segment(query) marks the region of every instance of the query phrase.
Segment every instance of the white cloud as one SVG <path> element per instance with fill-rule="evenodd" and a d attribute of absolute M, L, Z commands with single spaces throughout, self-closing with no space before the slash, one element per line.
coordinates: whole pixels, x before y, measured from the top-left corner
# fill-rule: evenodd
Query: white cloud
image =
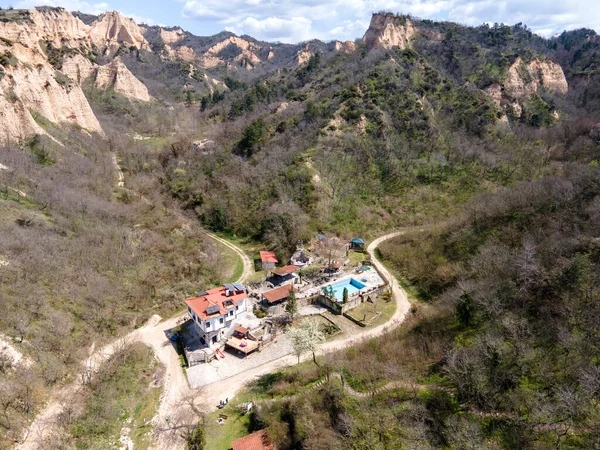
<path fill-rule="evenodd" d="M 271 17 L 261 20 L 252 17 L 248 17 L 235 26 L 228 27 L 229 31 L 233 31 L 237 34 L 247 34 L 254 37 L 259 37 L 263 40 L 284 42 L 286 43 L 297 42 L 310 39 L 313 34 L 311 27 L 312 23 L 309 19 L 302 17 L 296 17 L 289 19 L 284 19 L 277 17 Z"/>
<path fill-rule="evenodd" d="M 80 11 L 89 14 L 97 15 L 106 12 L 109 8 L 109 4 L 104 2 L 94 3 L 78 0 L 19 0 L 12 5 L 16 8 L 30 9 L 36 6 L 47 6 L 62 7 L 69 11 Z"/>
<path fill-rule="evenodd" d="M 370 21 L 366 20 L 346 20 L 341 23 L 341 25 L 329 30 L 327 34 L 331 37 L 330 38 L 341 40 L 352 40 L 362 35 L 368 27 Z"/>
<path fill-rule="evenodd" d="M 313 38 L 346 40 L 361 37 L 368 26 L 371 14 L 381 10 L 411 14 L 418 17 L 436 20 L 447 20 L 475 26 L 485 23 L 499 23 L 514 24 L 520 22 L 541 35 L 550 36 L 568 29 L 585 27 L 600 30 L 600 2 L 596 0 L 563 0 L 559 1 L 537 0 L 227 0 L 174 0 L 182 6 L 181 14 L 186 19 L 197 20 L 213 32 L 227 28 L 238 33 L 248 33 L 259 39 L 273 40 L 277 39 L 286 42 L 305 40 Z M 62 6 L 71 11 L 76 10 L 92 14 L 99 14 L 124 4 L 119 0 L 100 0 L 14 0 L 13 5 L 18 8 L 31 8 L 37 5 Z M 165 21 L 165 17 L 143 17 L 136 14 L 126 14 L 137 21 L 152 24 Z M 170 8 L 171 4 L 163 0 L 160 7 Z"/>
<path fill-rule="evenodd" d="M 371 13 L 382 10 L 409 14 L 422 18 L 453 21 L 463 24 L 476 26 L 485 23 L 499 23 L 514 24 L 520 22 L 528 25 L 530 29 L 546 36 L 552 35 L 563 30 L 584 27 L 594 28 L 600 31 L 600 2 L 593 0 L 564 0 L 560 2 L 549 2 L 545 0 L 335 0 L 231 0 L 225 3 L 220 0 L 188 0 L 184 5 L 182 13 L 185 18 L 217 22 L 230 29 L 250 34 L 261 39 L 273 39 L 273 35 L 279 38 L 303 40 L 311 38 L 332 39 L 353 39 L 361 36 L 367 28 Z"/>

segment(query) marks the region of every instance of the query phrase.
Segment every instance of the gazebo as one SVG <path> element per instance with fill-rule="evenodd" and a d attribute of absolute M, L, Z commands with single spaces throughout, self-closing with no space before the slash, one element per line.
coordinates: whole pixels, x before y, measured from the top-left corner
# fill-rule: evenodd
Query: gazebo
<path fill-rule="evenodd" d="M 350 249 L 357 250 L 364 250 L 365 248 L 365 243 L 363 239 L 359 238 L 353 238 L 350 242 Z"/>

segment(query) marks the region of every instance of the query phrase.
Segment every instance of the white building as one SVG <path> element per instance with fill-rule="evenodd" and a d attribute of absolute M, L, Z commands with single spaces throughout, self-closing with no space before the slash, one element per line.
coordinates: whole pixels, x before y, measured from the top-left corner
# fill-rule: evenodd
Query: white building
<path fill-rule="evenodd" d="M 246 312 L 248 301 L 246 288 L 241 283 L 233 283 L 199 293 L 198 296 L 186 299 L 186 303 L 191 317 L 195 324 L 199 333 L 202 343 L 211 347 L 216 345 L 225 335 L 235 320 Z"/>

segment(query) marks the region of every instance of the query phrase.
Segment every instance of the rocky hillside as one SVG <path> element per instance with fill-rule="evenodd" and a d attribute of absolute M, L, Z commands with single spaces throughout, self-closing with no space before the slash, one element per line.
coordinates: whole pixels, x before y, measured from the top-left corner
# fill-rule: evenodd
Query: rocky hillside
<path fill-rule="evenodd" d="M 212 37 L 198 37 L 179 29 L 141 26 L 117 12 L 109 12 L 98 17 L 71 13 L 61 8 L 41 7 L 33 10 L 4 10 L 0 12 L 0 87 L 2 94 L 0 101 L 0 114 L 4 124 L 0 129 L 0 143 L 19 142 L 34 134 L 48 134 L 39 123 L 45 119 L 56 124 L 77 126 L 84 132 L 103 135 L 102 128 L 86 99 L 85 91 L 90 87 L 101 90 L 110 90 L 133 101 L 147 102 L 153 100 L 149 88 L 158 93 L 162 100 L 177 101 L 174 91 L 190 91 L 198 97 L 208 92 L 228 89 L 217 74 L 217 79 L 211 72 L 224 68 L 229 72 L 243 76 L 254 69 L 263 75 L 284 66 L 296 66 L 305 62 L 306 49 L 302 46 L 274 45 L 225 33 Z M 335 43 L 328 46 L 323 44 L 316 45 L 311 51 L 335 51 Z M 178 76 L 163 76 L 170 70 L 175 70 Z M 340 45 L 339 51 L 347 51 L 348 44 Z M 153 73 L 149 66 L 159 69 Z M 135 69 L 135 75 L 128 67 Z"/>
<path fill-rule="evenodd" d="M 316 54 L 323 63 L 340 55 L 353 55 L 353 59 L 400 50 L 412 50 L 422 56 L 424 62 L 455 81 L 485 93 L 496 106 L 499 121 L 518 120 L 547 124 L 559 117 L 558 103 L 543 96 L 550 95 L 554 98 L 575 97 L 586 102 L 597 97 L 594 88 L 576 67 L 586 58 L 587 67 L 593 67 L 594 50 L 598 45 L 595 36 L 570 40 L 564 36 L 554 41 L 546 41 L 531 34 L 526 28 L 496 27 L 467 28 L 448 23 L 434 23 L 386 13 L 374 14 L 362 40 L 324 43 L 316 40 L 294 45 L 268 43 L 226 32 L 208 37 L 198 37 L 180 28 L 139 25 L 115 11 L 98 16 L 71 13 L 61 8 L 41 7 L 33 10 L 4 10 L 0 12 L 0 87 L 3 93 L 0 103 L 0 114 L 8 125 L 0 129 L 0 142 L 21 141 L 31 135 L 47 133 L 39 122 L 44 119 L 57 124 L 74 125 L 89 133 L 104 134 L 85 97 L 89 90 L 109 91 L 133 101 L 147 102 L 156 99 L 170 103 L 199 103 L 202 98 L 222 95 L 233 83 L 234 87 L 275 76 L 283 67 L 293 71 L 305 67 Z M 568 72 L 578 89 L 570 91 L 564 71 Z"/>

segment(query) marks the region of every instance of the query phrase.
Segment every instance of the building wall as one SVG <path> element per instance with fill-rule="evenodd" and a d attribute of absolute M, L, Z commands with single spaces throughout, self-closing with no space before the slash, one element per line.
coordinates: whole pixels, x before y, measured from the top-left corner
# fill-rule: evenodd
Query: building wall
<path fill-rule="evenodd" d="M 238 302 L 237 309 L 235 307 L 229 308 L 226 315 L 219 315 L 203 321 L 188 307 L 188 311 L 192 319 L 195 323 L 199 332 L 200 336 L 204 337 L 205 341 L 210 345 L 212 345 L 212 337 L 216 335 L 218 341 L 230 327 L 232 322 L 245 312 L 247 307 L 248 299 L 244 298 Z M 233 315 L 228 314 L 233 310 Z"/>
<path fill-rule="evenodd" d="M 269 262 L 262 262 L 262 268 L 263 270 L 267 270 L 275 268 L 275 263 Z"/>
<path fill-rule="evenodd" d="M 376 296 L 382 293 L 384 286 L 381 286 L 374 290 L 363 296 L 363 301 L 362 301 L 359 295 L 350 296 L 345 304 L 339 304 L 333 301 L 328 297 L 321 294 L 318 298 L 317 301 L 323 305 L 328 308 L 333 312 L 337 314 L 343 314 L 348 311 L 358 306 L 369 296 Z"/>

